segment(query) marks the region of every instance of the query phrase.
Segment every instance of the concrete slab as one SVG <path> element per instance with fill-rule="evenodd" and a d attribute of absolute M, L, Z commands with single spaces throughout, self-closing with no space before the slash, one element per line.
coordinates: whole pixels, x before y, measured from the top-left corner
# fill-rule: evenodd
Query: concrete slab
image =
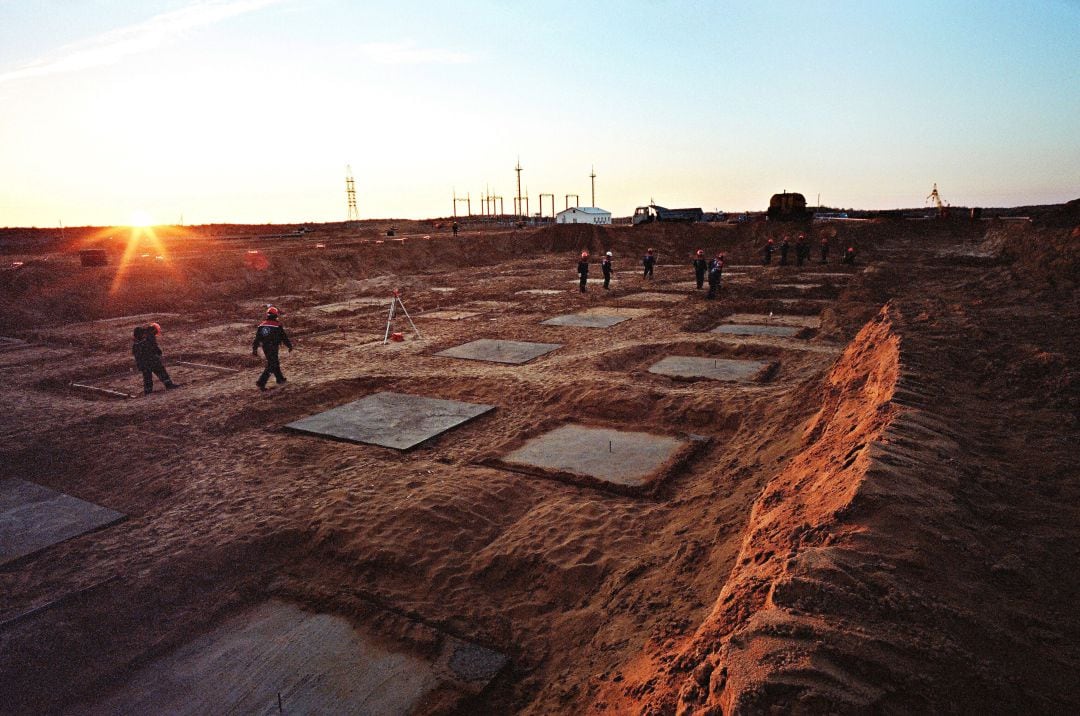
<path fill-rule="evenodd" d="M 420 317 L 433 319 L 457 321 L 475 317 L 482 314 L 476 312 L 445 310 L 440 310 L 420 314 Z"/>
<path fill-rule="evenodd" d="M 681 356 L 668 356 L 653 365 L 648 369 L 651 373 L 673 377 L 690 378 L 703 378 L 726 381 L 750 382 L 764 369 L 771 364 L 766 361 Z"/>
<path fill-rule="evenodd" d="M 629 294 L 619 297 L 619 300 L 628 301 L 663 303 L 669 303 L 680 302 L 686 299 L 684 296 L 669 293 L 647 292 L 641 292 L 637 293 Z"/>
<path fill-rule="evenodd" d="M 741 335 L 765 335 L 787 337 L 794 336 L 804 329 L 800 327 L 772 325 L 748 324 L 723 324 L 710 331 L 711 333 Z"/>
<path fill-rule="evenodd" d="M 737 313 L 728 317 L 727 322 L 735 324 L 751 324 L 793 326 L 808 328 L 819 328 L 821 324 L 820 316 L 808 316 L 802 315 Z"/>
<path fill-rule="evenodd" d="M 331 314 L 344 313 L 359 310 L 374 306 L 386 307 L 389 311 L 390 301 L 390 295 L 385 297 L 361 297 L 345 301 L 327 304 L 318 305 L 312 307 L 313 310 L 321 313 Z"/>
<path fill-rule="evenodd" d="M 522 446 L 503 457 L 500 462 L 509 467 L 519 466 L 538 470 L 556 477 L 579 478 L 590 484 L 594 481 L 617 488 L 642 489 L 659 479 L 663 467 L 673 462 L 687 443 L 676 438 L 645 433 L 592 427 L 571 424 L 562 426 L 528 441 Z"/>
<path fill-rule="evenodd" d="M 570 314 L 555 317 L 541 322 L 541 325 L 599 328 L 608 328 L 630 319 L 628 316 L 587 314 Z"/>
<path fill-rule="evenodd" d="M 588 278 L 587 283 L 589 286 L 598 285 L 602 286 L 604 280 L 601 274 L 600 277 L 592 277 Z M 617 278 L 613 277 L 609 283 L 613 287 L 617 285 L 619 281 Z M 580 279 L 574 279 L 568 282 L 568 283 L 576 285 L 580 283 Z"/>
<path fill-rule="evenodd" d="M 35 483 L 14 479 L 0 479 L 0 566 L 63 541 L 115 523 L 125 518 L 124 514 L 53 490 Z"/>
<path fill-rule="evenodd" d="M 821 287 L 823 284 L 791 283 L 785 283 L 781 284 L 773 284 L 772 287 L 779 289 L 789 289 L 805 291 Z"/>
<path fill-rule="evenodd" d="M 434 631 L 435 647 L 426 653 L 409 644 L 387 640 L 362 623 L 358 628 L 341 616 L 308 612 L 288 602 L 269 601 L 232 617 L 210 631 L 135 671 L 127 682 L 101 701 L 72 711 L 85 714 L 274 714 L 281 713 L 304 714 L 411 714 L 421 709 L 425 699 L 439 692 L 439 704 L 449 710 L 481 691 L 509 662 L 503 654 Z"/>
<path fill-rule="evenodd" d="M 488 311 L 507 310 L 516 307 L 518 304 L 514 302 L 487 300 L 475 301 L 466 304 L 466 308 L 473 309 L 479 309 L 483 311 Z"/>
<path fill-rule="evenodd" d="M 403 450 L 408 450 L 448 430 L 494 409 L 494 406 L 395 393 L 384 392 L 370 395 L 364 398 L 288 424 L 285 428 L 298 432 L 350 442 L 376 445 Z"/>
<path fill-rule="evenodd" d="M 555 295 L 567 293 L 567 290 L 539 289 L 528 289 L 515 292 L 515 295 Z"/>
<path fill-rule="evenodd" d="M 433 355 L 454 358 L 512 364 L 522 364 L 560 348 L 564 344 L 525 342 L 517 341 L 486 339 L 480 339 L 439 352 Z"/>
<path fill-rule="evenodd" d="M 457 288 L 451 287 L 432 287 L 430 290 L 437 292 L 444 293 L 451 293 L 457 291 Z"/>
<path fill-rule="evenodd" d="M 591 315 L 616 316 L 632 318 L 637 318 L 651 315 L 657 309 L 651 308 L 644 308 L 617 306 L 600 306 L 581 311 L 579 315 Z"/>

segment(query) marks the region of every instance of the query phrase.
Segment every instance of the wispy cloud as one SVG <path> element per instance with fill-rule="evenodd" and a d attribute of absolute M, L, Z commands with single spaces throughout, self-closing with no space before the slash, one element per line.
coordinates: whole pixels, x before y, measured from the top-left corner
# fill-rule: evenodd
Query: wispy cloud
<path fill-rule="evenodd" d="M 437 48 L 417 47 L 414 41 L 404 41 L 403 42 L 371 43 L 360 45 L 361 52 L 372 61 L 382 64 L 467 64 L 476 61 L 476 56 L 470 53 L 460 52 Z"/>
<path fill-rule="evenodd" d="M 115 63 L 125 57 L 150 51 L 167 43 L 185 31 L 209 25 L 282 2 L 284 0 L 205 0 L 174 11 L 160 14 L 142 22 L 112 30 L 59 48 L 54 52 L 9 70 L 0 72 L 0 84 L 16 80 L 60 73 L 74 72 Z"/>

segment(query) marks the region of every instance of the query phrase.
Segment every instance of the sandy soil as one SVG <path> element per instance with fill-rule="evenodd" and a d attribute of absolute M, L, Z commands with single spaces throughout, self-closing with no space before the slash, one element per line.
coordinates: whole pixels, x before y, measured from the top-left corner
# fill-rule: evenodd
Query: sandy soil
<path fill-rule="evenodd" d="M 727 251 L 733 263 L 752 265 L 771 226 L 556 227 L 515 231 L 470 227 L 457 239 L 432 225 L 399 223 L 406 240 L 388 241 L 375 229 L 325 225 L 299 237 L 222 238 L 282 232 L 260 226 L 178 231 L 119 272 L 117 231 L 73 232 L 62 251 L 7 253 L 0 280 L 0 335 L 28 340 L 31 346 L 0 351 L 0 471 L 130 514 L 117 526 L 65 542 L 0 570 L 0 688 L 12 713 L 52 712 L 107 695 L 135 669 L 251 605 L 276 597 L 356 620 L 378 607 L 387 638 L 415 639 L 413 621 L 508 653 L 513 665 L 467 712 L 719 713 L 912 711 L 1061 713 L 1080 710 L 1080 550 L 1077 241 L 1075 209 L 1033 225 L 955 222 L 844 224 L 815 229 L 859 247 L 859 266 L 749 268 L 713 302 L 685 288 L 692 250 Z M 630 496 L 514 473 L 480 464 L 542 428 L 567 423 L 713 438 L 707 448 L 647 496 Z M 289 434 L 285 423 L 382 390 L 493 404 L 497 409 L 408 453 Z M 195 371 L 181 390 L 122 401 L 70 389 L 72 381 L 141 387 L 130 366 L 130 321 L 103 318 L 162 313 L 164 357 L 241 369 L 238 373 Z M 751 384 L 674 380 L 646 372 L 649 364 L 668 354 L 770 360 L 777 366 Z M 252 384 L 262 365 L 249 351 L 254 325 L 270 302 L 283 309 L 297 349 L 283 358 L 288 384 L 260 394 Z M 432 354 L 479 337 L 563 343 L 565 348 L 521 366 L 454 360 Z M 794 339 L 707 333 L 730 315 L 771 313 L 822 318 Z M 579 294 L 571 282 L 580 250 L 616 252 L 617 289 Z M 424 338 L 381 346 L 386 310 L 356 299 L 387 296 L 398 287 Z M 618 305 L 648 311 L 607 330 L 538 325 L 551 316 Z M 108 246 L 113 266 L 81 269 L 72 247 Z M 681 302 L 632 304 L 618 296 L 669 289 L 686 296 Z M 647 282 L 636 271 L 647 246 L 667 265 Z M 460 321 L 425 317 L 437 310 L 479 312 Z M 353 301 L 330 312 L 315 307 Z"/>

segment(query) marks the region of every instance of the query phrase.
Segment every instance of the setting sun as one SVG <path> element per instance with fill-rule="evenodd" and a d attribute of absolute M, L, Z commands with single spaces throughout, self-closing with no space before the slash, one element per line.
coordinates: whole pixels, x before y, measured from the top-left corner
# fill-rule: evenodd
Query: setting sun
<path fill-rule="evenodd" d="M 154 222 L 151 216 L 145 211 L 137 210 L 131 214 L 130 218 L 129 225 L 133 227 L 148 227 L 154 225 Z"/>

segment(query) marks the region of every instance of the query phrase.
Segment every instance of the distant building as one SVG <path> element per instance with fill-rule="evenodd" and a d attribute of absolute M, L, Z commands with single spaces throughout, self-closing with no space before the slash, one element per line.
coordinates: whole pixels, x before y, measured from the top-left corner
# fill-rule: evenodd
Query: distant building
<path fill-rule="evenodd" d="M 595 224 L 611 224 L 611 212 L 595 207 L 572 207 L 556 214 L 556 221 L 560 224 L 574 224 L 578 223 Z"/>

